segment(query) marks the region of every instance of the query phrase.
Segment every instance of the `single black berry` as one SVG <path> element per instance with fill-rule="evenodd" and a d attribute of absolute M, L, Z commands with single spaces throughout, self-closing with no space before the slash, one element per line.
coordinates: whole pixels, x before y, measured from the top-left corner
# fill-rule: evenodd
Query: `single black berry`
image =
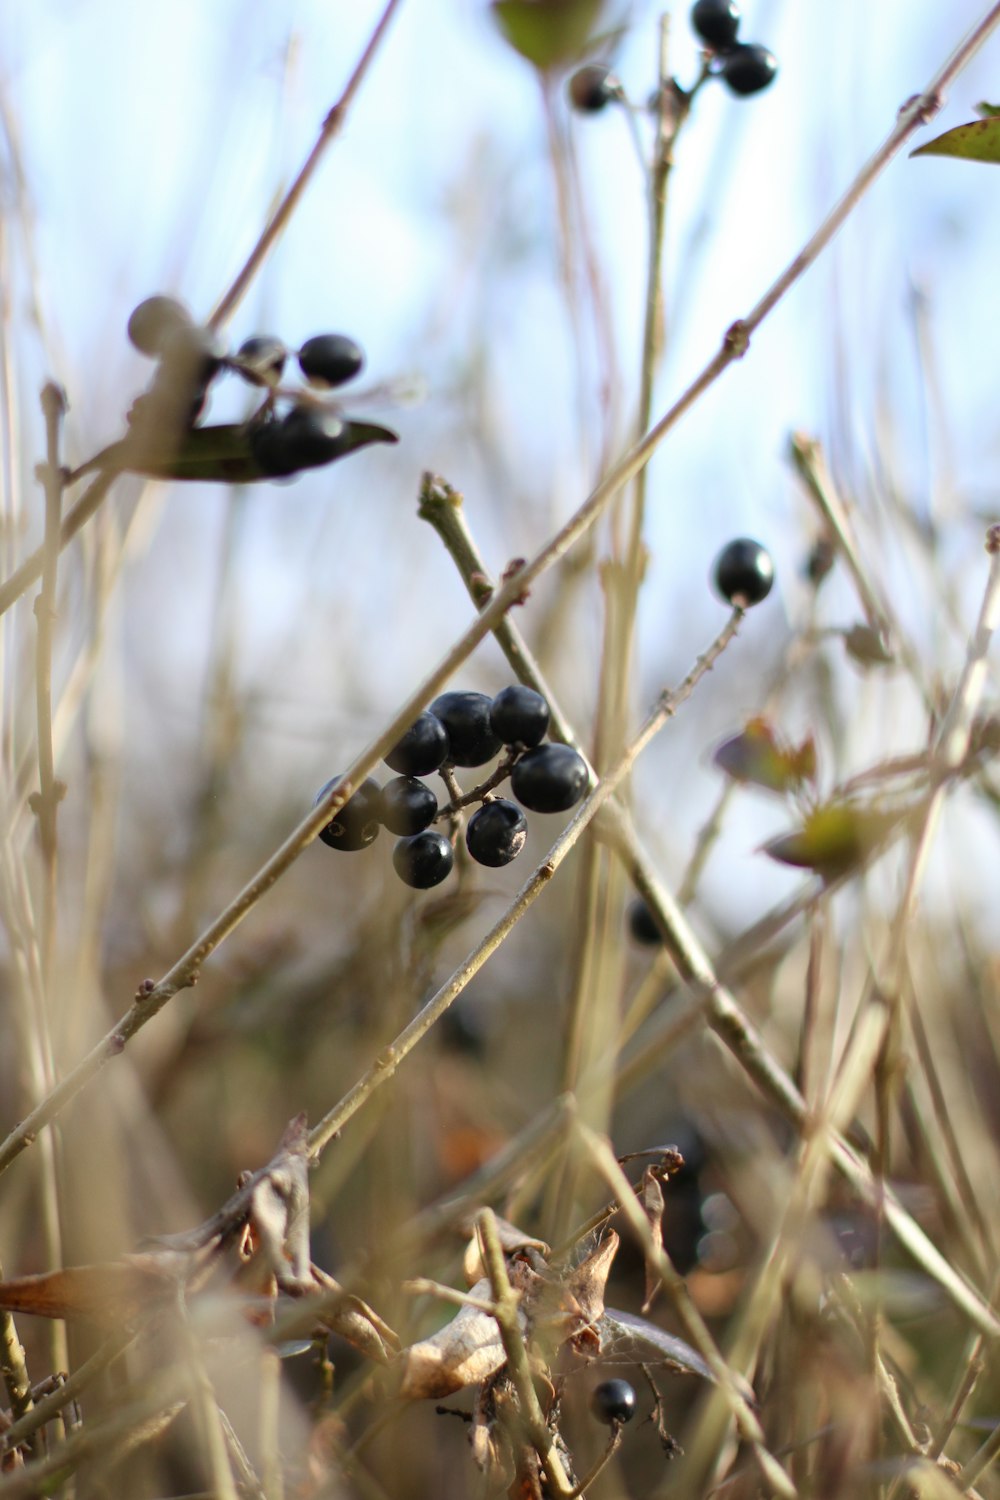
<path fill-rule="evenodd" d="M 421 832 L 433 822 L 438 810 L 438 802 L 434 793 L 426 783 L 414 777 L 401 775 L 387 782 L 382 789 L 380 820 L 388 830 L 396 835 L 411 836 Z"/>
<path fill-rule="evenodd" d="M 282 418 L 263 423 L 255 429 L 252 441 L 254 454 L 266 471 L 277 476 L 289 475 L 303 469 L 320 466 L 338 456 L 345 425 L 337 415 L 304 405 L 295 405 Z"/>
<path fill-rule="evenodd" d="M 628 905 L 627 916 L 629 930 L 633 938 L 637 943 L 648 946 L 658 946 L 663 944 L 663 936 L 646 902 L 640 898 L 636 898 Z"/>
<path fill-rule="evenodd" d="M 563 744 L 543 744 L 529 751 L 515 764 L 511 776 L 511 788 L 518 801 L 530 810 L 542 813 L 552 813 L 564 811 L 574 806 L 583 796 L 587 786 L 588 774 L 586 763 L 576 750 Z"/>
<path fill-rule="evenodd" d="M 599 112 L 612 102 L 621 100 L 624 96 L 621 84 L 610 68 L 602 64 L 592 63 L 578 68 L 569 79 L 568 94 L 572 107 L 582 112 Z"/>
<path fill-rule="evenodd" d="M 740 538 L 729 542 L 716 557 L 713 572 L 715 586 L 721 597 L 736 608 L 746 609 L 764 600 L 772 588 L 774 577 L 773 562 L 767 550 L 754 539 Z"/>
<path fill-rule="evenodd" d="M 505 745 L 520 744 L 530 748 L 541 743 L 547 731 L 550 717 L 549 707 L 544 697 L 532 689 L 516 683 L 504 689 L 493 699 L 490 714 L 491 727 Z"/>
<path fill-rule="evenodd" d="M 592 1414 L 605 1425 L 616 1426 L 629 1422 L 635 1416 L 637 1400 L 634 1388 L 625 1379 L 615 1378 L 603 1382 L 593 1390 L 590 1401 Z"/>
<path fill-rule="evenodd" d="M 493 759 L 501 749 L 502 741 L 492 728 L 490 714 L 492 705 L 490 697 L 482 693 L 463 691 L 453 691 L 442 694 L 431 703 L 430 712 L 438 717 L 445 725 L 450 743 L 450 759 L 457 765 L 467 767 L 479 766 Z"/>
<path fill-rule="evenodd" d="M 344 335 L 334 334 L 325 334 L 312 337 L 304 343 L 298 353 L 298 361 L 302 372 L 310 382 L 323 387 L 334 387 L 345 383 L 360 373 L 364 364 L 364 353 L 355 341 Z"/>
<path fill-rule="evenodd" d="M 319 833 L 319 839 L 332 848 L 348 851 L 356 851 L 366 847 L 374 841 L 380 830 L 381 790 L 374 778 L 366 778 L 345 804 Z M 323 786 L 314 800 L 314 807 L 321 802 L 339 778 L 335 776 Z"/>
<path fill-rule="evenodd" d="M 238 372 L 252 384 L 270 386 L 278 383 L 283 373 L 287 357 L 287 349 L 281 340 L 273 336 L 264 335 L 248 338 L 238 349 L 236 356 Z"/>
<path fill-rule="evenodd" d="M 170 296 L 156 295 L 143 300 L 133 311 L 128 320 L 127 335 L 134 347 L 144 354 L 154 357 L 162 353 L 169 338 L 180 330 L 193 328 L 193 321 L 189 312 L 180 302 Z"/>
<path fill-rule="evenodd" d="M 466 844 L 471 857 L 482 865 L 497 868 L 510 863 L 522 850 L 527 837 L 527 824 L 523 812 L 513 803 L 501 797 L 482 806 L 470 819 L 466 832 Z"/>
<path fill-rule="evenodd" d="M 417 889 L 428 889 L 442 882 L 451 871 L 454 860 L 453 847 L 443 835 L 428 829 L 413 836 L 401 838 L 395 846 L 393 853 L 393 865 L 400 879 L 407 885 Z"/>
<path fill-rule="evenodd" d="M 376 424 L 364 423 L 338 417 L 334 412 L 301 403 L 292 406 L 283 418 L 271 417 L 256 424 L 251 432 L 251 445 L 255 460 L 266 473 L 275 477 L 286 477 L 305 469 L 322 466 L 372 442 L 397 442 L 396 434 Z"/>
<path fill-rule="evenodd" d="M 471 1005 L 459 1003 L 450 1006 L 445 1012 L 435 1029 L 440 1043 L 448 1051 L 478 1058 L 484 1057 L 489 1041 L 489 1032 L 478 1011 L 473 1009 Z"/>
<path fill-rule="evenodd" d="M 442 721 L 433 713 L 425 710 L 414 722 L 384 758 L 387 765 L 396 772 L 408 776 L 426 776 L 437 770 L 448 756 L 449 752 L 448 734 Z"/>
<path fill-rule="evenodd" d="M 776 75 L 778 67 L 776 59 L 768 49 L 758 44 L 738 44 L 724 55 L 719 75 L 734 94 L 748 96 L 761 91 L 770 85 Z"/>
<path fill-rule="evenodd" d="M 735 0 L 696 0 L 691 12 L 691 26 L 707 47 L 717 51 L 726 51 L 735 45 L 742 12 Z"/>

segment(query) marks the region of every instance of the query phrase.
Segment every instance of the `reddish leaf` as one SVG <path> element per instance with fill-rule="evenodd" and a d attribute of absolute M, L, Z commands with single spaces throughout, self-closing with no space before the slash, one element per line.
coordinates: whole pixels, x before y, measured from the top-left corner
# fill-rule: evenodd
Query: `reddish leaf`
<path fill-rule="evenodd" d="M 755 785 L 782 794 L 799 789 L 803 784 L 814 780 L 816 772 L 815 743 L 810 735 L 799 747 L 783 744 L 768 721 L 762 718 L 754 718 L 741 733 L 727 740 L 714 751 L 713 763 L 735 780 Z"/>

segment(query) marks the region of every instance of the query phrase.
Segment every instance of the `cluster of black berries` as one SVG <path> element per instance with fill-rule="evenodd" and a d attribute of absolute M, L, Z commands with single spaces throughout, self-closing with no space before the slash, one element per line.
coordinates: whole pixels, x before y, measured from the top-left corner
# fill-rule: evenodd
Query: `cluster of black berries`
<path fill-rule="evenodd" d="M 187 309 L 173 297 L 157 295 L 144 300 L 133 310 L 127 326 L 128 338 L 140 352 L 158 361 L 149 390 L 135 401 L 129 414 L 130 437 L 162 443 L 164 431 L 178 436 L 200 421 L 211 384 L 227 369 L 265 392 L 263 403 L 247 425 L 250 450 L 263 476 L 283 477 L 326 464 L 372 441 L 396 441 L 396 434 L 375 424 L 352 421 L 311 392 L 327 392 L 352 380 L 364 367 L 363 351 L 351 338 L 340 334 L 323 334 L 308 339 L 296 353 L 299 368 L 311 390 L 284 388 L 281 383 L 290 350 L 274 336 L 257 336 L 246 340 L 234 354 L 228 353 L 213 330 L 195 323 Z"/>
<path fill-rule="evenodd" d="M 720 78 L 735 96 L 748 96 L 762 91 L 775 79 L 778 67 L 775 57 L 765 46 L 737 41 L 741 17 L 740 7 L 736 0 L 696 0 L 691 12 L 692 27 L 709 54 L 708 76 Z M 628 103 L 624 88 L 613 70 L 607 65 L 595 62 L 583 65 L 572 74 L 567 85 L 568 98 L 573 108 L 582 113 L 598 113 L 613 103 Z M 672 86 L 680 100 L 691 100 L 675 81 Z M 659 109 L 660 99 L 657 92 L 650 101 L 649 109 Z"/>
<path fill-rule="evenodd" d="M 406 884 L 419 890 L 437 886 L 453 868 L 455 843 L 462 828 L 464 808 L 479 804 L 465 826 L 465 845 L 472 859 L 485 866 L 502 867 L 518 856 L 527 838 L 525 811 L 555 813 L 569 810 L 583 797 L 588 781 L 587 764 L 575 749 L 560 743 L 544 742 L 549 722 L 549 707 L 542 695 L 522 685 L 511 685 L 492 698 L 478 692 L 452 691 L 437 697 L 384 758 L 396 777 L 382 786 L 368 777 L 318 836 L 331 848 L 354 851 L 368 846 L 383 827 L 399 837 L 392 856 L 396 872 Z M 455 781 L 454 768 L 482 767 L 500 757 L 490 777 L 466 794 Z M 423 778 L 439 772 L 449 796 L 443 807 Z M 514 801 L 494 794 L 494 789 L 509 778 Z M 317 794 L 317 804 L 337 781 L 334 777 Z M 447 824 L 447 834 L 434 830 L 435 821 Z"/>
<path fill-rule="evenodd" d="M 757 93 L 770 85 L 777 73 L 777 63 L 772 53 L 763 45 L 737 42 L 741 13 L 737 0 L 696 0 L 691 12 L 691 23 L 695 32 L 717 61 L 712 75 L 720 77 L 732 93 L 743 97 Z"/>

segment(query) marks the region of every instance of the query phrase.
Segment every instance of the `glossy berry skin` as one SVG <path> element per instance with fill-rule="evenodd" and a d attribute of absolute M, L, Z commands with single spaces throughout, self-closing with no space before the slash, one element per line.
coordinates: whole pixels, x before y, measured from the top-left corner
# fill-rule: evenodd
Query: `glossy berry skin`
<path fill-rule="evenodd" d="M 167 343 L 179 331 L 193 328 L 193 321 L 189 312 L 180 302 L 170 296 L 156 295 L 142 301 L 130 315 L 127 327 L 127 336 L 134 347 L 147 356 L 155 357 L 163 353 Z"/>
<path fill-rule="evenodd" d="M 600 112 L 611 102 L 620 101 L 623 97 L 622 86 L 609 67 L 594 63 L 582 66 L 573 73 L 567 87 L 570 102 L 576 110 L 586 113 Z"/>
<path fill-rule="evenodd" d="M 286 476 L 307 468 L 320 466 L 337 456 L 345 425 L 336 415 L 302 405 L 292 407 L 284 417 L 263 424 L 255 432 L 253 442 L 254 455 L 269 474 Z"/>
<path fill-rule="evenodd" d="M 549 706 L 542 695 L 521 684 L 515 684 L 503 689 L 493 700 L 490 712 L 490 722 L 494 731 L 505 745 L 521 745 L 531 748 L 541 743 L 547 731 L 550 717 Z"/>
<path fill-rule="evenodd" d="M 329 388 L 344 384 L 359 374 L 364 365 L 364 353 L 355 341 L 344 335 L 334 334 L 325 334 L 312 337 L 306 341 L 298 352 L 298 362 L 303 375 L 314 385 Z"/>
<path fill-rule="evenodd" d="M 382 789 L 380 818 L 383 825 L 391 832 L 400 836 L 411 836 L 421 832 L 432 823 L 438 812 L 438 801 L 432 790 L 422 781 L 417 778 L 408 776 L 398 776 L 385 784 Z"/>
<path fill-rule="evenodd" d="M 690 15 L 691 24 L 693 29 L 706 46 L 716 51 L 726 51 L 735 45 L 741 17 L 740 6 L 733 0 L 696 0 Z"/>
<path fill-rule="evenodd" d="M 404 883 L 415 889 L 429 889 L 441 883 L 451 871 L 454 861 L 454 854 L 451 844 L 443 835 L 428 829 L 411 837 L 401 838 L 395 846 L 393 853 L 393 864 L 397 874 Z"/>
<path fill-rule="evenodd" d="M 713 570 L 714 585 L 720 596 L 735 608 L 746 609 L 764 600 L 771 590 L 774 579 L 773 563 L 769 553 L 761 544 L 750 538 L 738 538 L 727 544 L 717 556 Z"/>
<path fill-rule="evenodd" d="M 380 828 L 381 790 L 374 778 L 366 778 L 331 821 L 319 833 L 320 840 L 332 848 L 352 852 L 360 850 L 371 844 L 378 835 Z M 314 800 L 314 806 L 320 803 L 339 778 L 335 776 L 322 787 Z"/>
<path fill-rule="evenodd" d="M 593 1390 L 590 1400 L 591 1410 L 596 1419 L 609 1426 L 619 1426 L 631 1421 L 636 1412 L 637 1400 L 634 1388 L 625 1380 L 618 1378 L 604 1381 Z"/>
<path fill-rule="evenodd" d="M 264 335 L 248 338 L 239 348 L 236 355 L 238 373 L 251 384 L 266 386 L 276 385 L 281 380 L 287 357 L 287 349 L 279 338 Z"/>
<path fill-rule="evenodd" d="M 772 83 L 778 71 L 777 61 L 768 49 L 757 44 L 738 44 L 724 56 L 718 74 L 733 94 L 747 96 L 760 92 Z"/>
<path fill-rule="evenodd" d="M 424 711 L 383 759 L 387 765 L 396 772 L 408 776 L 426 776 L 437 770 L 448 757 L 450 748 L 447 730 L 441 720 L 433 713 Z"/>
<path fill-rule="evenodd" d="M 430 711 L 442 721 L 447 731 L 450 745 L 450 759 L 456 765 L 466 767 L 480 766 L 495 758 L 501 749 L 502 741 L 492 728 L 490 716 L 492 704 L 490 698 L 482 693 L 459 691 L 443 693 L 430 704 Z"/>
<path fill-rule="evenodd" d="M 372 442 L 397 442 L 396 434 L 378 425 L 339 418 L 335 413 L 301 403 L 293 406 L 284 417 L 266 420 L 254 426 L 251 436 L 251 447 L 254 458 L 264 473 L 276 478 L 287 477 L 306 469 L 324 466 Z"/>
<path fill-rule="evenodd" d="M 527 752 L 514 766 L 511 776 L 511 788 L 518 801 L 529 810 L 541 813 L 554 813 L 567 810 L 580 801 L 587 787 L 588 777 L 586 763 L 576 750 L 563 744 L 543 744 Z"/>
<path fill-rule="evenodd" d="M 466 832 L 466 844 L 471 857 L 482 865 L 494 868 L 502 867 L 516 858 L 523 848 L 527 837 L 527 823 L 523 813 L 515 804 L 504 798 L 496 798 L 481 807 L 470 819 Z"/>
<path fill-rule="evenodd" d="M 645 946 L 662 946 L 663 936 L 646 902 L 640 898 L 636 898 L 629 905 L 627 912 L 628 927 L 632 938 L 638 943 Z"/>

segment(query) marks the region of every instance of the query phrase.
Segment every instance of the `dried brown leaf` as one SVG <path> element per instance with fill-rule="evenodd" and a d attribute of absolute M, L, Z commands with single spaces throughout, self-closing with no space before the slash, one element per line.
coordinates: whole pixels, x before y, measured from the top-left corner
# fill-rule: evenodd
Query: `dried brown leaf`
<path fill-rule="evenodd" d="M 530 1236 L 506 1219 L 495 1216 L 498 1235 L 502 1250 L 507 1256 L 526 1249 L 534 1249 L 546 1258 L 551 1253 L 550 1247 L 546 1242 Z M 468 1285 L 471 1286 L 486 1274 L 474 1225 L 480 1209 L 476 1210 L 465 1222 L 463 1226 L 470 1237 L 463 1259 L 463 1268 Z"/>
<path fill-rule="evenodd" d="M 432 1337 L 412 1345 L 401 1353 L 402 1378 L 400 1394 L 409 1399 L 439 1398 L 452 1394 L 466 1386 L 486 1380 L 505 1364 L 506 1354 L 494 1316 L 476 1307 L 464 1305 L 455 1317 Z M 471 1295 L 483 1301 L 491 1300 L 492 1294 L 489 1278 L 482 1278 L 471 1290 Z M 523 1332 L 527 1325 L 524 1316 L 519 1314 Z"/>

